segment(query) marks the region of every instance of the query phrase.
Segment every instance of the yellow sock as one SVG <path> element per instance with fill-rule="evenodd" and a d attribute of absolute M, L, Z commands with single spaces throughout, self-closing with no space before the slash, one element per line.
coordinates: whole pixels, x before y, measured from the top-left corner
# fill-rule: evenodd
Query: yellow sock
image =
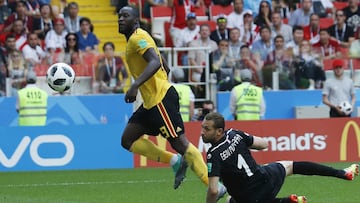
<path fill-rule="evenodd" d="M 184 155 L 185 159 L 190 167 L 194 172 L 201 180 L 207 187 L 208 184 L 208 176 L 207 167 L 200 152 L 199 151 L 195 146 L 190 143 Z"/>
<path fill-rule="evenodd" d="M 159 147 L 152 142 L 145 138 L 141 137 L 133 143 L 129 150 L 133 152 L 134 153 L 139 154 L 144 156 L 151 160 L 164 163 L 168 163 L 169 164 L 171 159 L 174 154 L 170 152 L 164 150 Z"/>

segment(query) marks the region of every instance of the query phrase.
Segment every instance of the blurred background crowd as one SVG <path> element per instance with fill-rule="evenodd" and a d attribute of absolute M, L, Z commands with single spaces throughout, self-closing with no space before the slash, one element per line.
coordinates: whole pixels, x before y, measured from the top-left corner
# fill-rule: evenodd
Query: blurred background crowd
<path fill-rule="evenodd" d="M 217 91 L 228 91 L 241 82 L 240 71 L 246 68 L 252 72 L 252 83 L 265 90 L 274 89 L 274 72 L 277 72 L 278 89 L 321 89 L 327 77 L 326 71 L 331 70 L 332 60 L 339 58 L 344 59 L 345 68 L 356 85 L 360 85 L 360 79 L 356 78 L 360 62 L 360 0 L 335 1 L 327 0 L 168 0 L 113 0 L 107 3 L 113 9 L 106 12 L 113 17 L 113 22 L 103 25 L 114 29 L 111 33 L 121 40 L 122 36 L 117 33 L 117 10 L 126 5 L 138 6 L 142 14 L 141 21 L 144 28 L 150 32 L 160 47 L 186 48 L 177 55 L 177 59 L 173 66 L 188 66 L 196 68 L 183 69 L 183 76 L 180 81 L 191 85 L 196 99 L 205 93 L 202 87 L 190 83 L 207 82 L 206 72 L 215 74 Z M 34 70 L 38 76 L 44 76 L 49 65 L 58 62 L 65 62 L 73 67 L 77 76 L 90 76 L 93 89 L 90 93 L 121 93 L 125 91 L 130 81 L 123 53 L 125 40 L 120 42 L 107 37 L 101 38 L 97 30 L 101 31 L 102 37 L 105 33 L 93 23 L 94 19 L 98 22 L 102 20 L 94 7 L 93 14 L 81 17 L 81 10 L 92 4 L 86 1 L 46 0 L 0 0 L 0 95 L 12 95 L 6 85 L 11 85 L 10 91 L 18 90 L 26 85 L 26 75 L 29 70 Z M 208 51 L 193 49 L 197 47 L 206 47 Z M 155 19 L 166 19 L 161 22 Z"/>

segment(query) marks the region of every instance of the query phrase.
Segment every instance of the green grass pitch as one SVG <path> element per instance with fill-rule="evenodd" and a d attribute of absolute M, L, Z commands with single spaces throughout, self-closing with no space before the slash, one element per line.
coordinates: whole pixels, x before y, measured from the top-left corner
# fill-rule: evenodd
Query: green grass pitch
<path fill-rule="evenodd" d="M 206 188 L 197 178 L 190 169 L 188 170 L 187 177 L 178 190 L 173 190 L 173 175 L 170 168 L 142 168 L 138 169 L 112 170 L 66 171 L 26 172 L 0 172 L 0 203 L 198 203 L 205 202 Z M 326 177 L 293 175 L 287 178 L 279 196 L 286 196 L 290 194 L 306 195 L 309 203 L 360 203 L 360 178 L 353 181 L 349 181 Z M 347 167 L 349 163 L 326 164 L 339 168 Z M 225 202 L 225 198 L 218 202 Z"/>

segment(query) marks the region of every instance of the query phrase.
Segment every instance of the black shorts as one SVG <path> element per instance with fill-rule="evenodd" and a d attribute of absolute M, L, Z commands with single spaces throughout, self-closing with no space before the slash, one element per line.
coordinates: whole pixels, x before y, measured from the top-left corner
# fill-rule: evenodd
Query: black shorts
<path fill-rule="evenodd" d="M 145 109 L 142 104 L 134 113 L 129 120 L 129 123 L 133 123 L 140 124 L 145 128 L 146 134 L 154 136 L 161 134 L 165 139 L 171 138 L 175 138 L 180 135 L 185 133 L 184 125 L 179 110 L 179 97 L 177 92 L 173 86 L 168 89 L 168 90 L 165 96 L 161 102 L 155 106 L 150 109 Z"/>
<path fill-rule="evenodd" d="M 286 172 L 284 167 L 279 163 L 271 163 L 267 165 L 261 166 L 258 172 L 254 174 L 256 181 L 252 181 L 252 184 L 247 188 L 248 190 L 244 196 L 238 196 L 234 195 L 234 199 L 235 199 L 237 203 L 247 202 L 248 203 L 267 203 L 271 202 L 275 199 L 283 184 L 286 176 Z"/>

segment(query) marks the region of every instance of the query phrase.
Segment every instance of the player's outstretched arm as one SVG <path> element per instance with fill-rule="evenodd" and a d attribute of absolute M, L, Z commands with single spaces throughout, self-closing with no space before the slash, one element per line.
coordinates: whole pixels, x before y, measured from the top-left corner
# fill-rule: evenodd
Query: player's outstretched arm
<path fill-rule="evenodd" d="M 264 139 L 260 137 L 256 136 L 253 136 L 254 140 L 252 145 L 251 147 L 252 149 L 263 150 L 267 148 L 268 146 L 268 142 Z"/>

